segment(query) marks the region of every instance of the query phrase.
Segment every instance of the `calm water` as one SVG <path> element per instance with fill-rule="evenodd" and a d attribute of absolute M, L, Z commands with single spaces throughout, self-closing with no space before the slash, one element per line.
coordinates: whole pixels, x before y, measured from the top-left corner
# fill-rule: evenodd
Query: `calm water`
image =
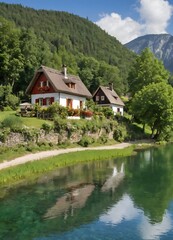
<path fill-rule="evenodd" d="M 154 239 L 173 239 L 173 146 L 169 145 L 158 149 L 152 149 L 143 151 L 132 157 L 114 160 L 91 163 L 61 169 L 54 172 L 39 179 L 36 184 L 28 184 L 12 190 L 10 189 L 3 199 L 4 189 L 1 189 L 0 210 L 0 239 L 5 240 L 78 240 L 106 240 L 125 239 L 136 240 L 145 239 L 149 240 Z"/>

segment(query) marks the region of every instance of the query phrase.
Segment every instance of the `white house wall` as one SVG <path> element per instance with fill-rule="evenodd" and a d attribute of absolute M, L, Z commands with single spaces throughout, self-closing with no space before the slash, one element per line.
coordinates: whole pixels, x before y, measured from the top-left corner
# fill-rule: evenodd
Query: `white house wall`
<path fill-rule="evenodd" d="M 87 98 L 78 96 L 68 94 L 60 93 L 45 93 L 43 94 L 35 94 L 31 95 L 31 103 L 34 104 L 36 103 L 36 99 L 43 98 L 49 98 L 54 97 L 54 101 L 57 102 L 59 102 L 60 105 L 66 107 L 67 102 L 66 99 L 72 99 L 72 108 L 75 109 L 81 108 L 80 107 L 80 101 L 84 102 L 83 103 L 83 107 L 85 107 L 85 103 L 86 99 Z"/>
<path fill-rule="evenodd" d="M 43 98 L 49 98 L 54 97 L 54 101 L 57 102 L 59 102 L 59 93 L 46 93 L 42 94 L 35 94 L 31 95 L 31 103 L 34 104 L 36 103 L 36 99 Z"/>
<path fill-rule="evenodd" d="M 60 105 L 64 106 L 65 108 L 66 106 L 66 99 L 71 99 L 72 101 L 72 107 L 73 109 L 77 109 L 80 108 L 80 101 L 84 102 L 83 103 L 83 107 L 86 107 L 84 106 L 85 104 L 86 98 L 84 97 L 77 96 L 68 94 L 60 93 Z"/>
<path fill-rule="evenodd" d="M 111 106 L 114 113 L 116 116 L 117 111 L 118 113 L 118 107 L 122 116 L 123 116 L 123 107 L 121 106 L 115 105 L 113 105 Z"/>

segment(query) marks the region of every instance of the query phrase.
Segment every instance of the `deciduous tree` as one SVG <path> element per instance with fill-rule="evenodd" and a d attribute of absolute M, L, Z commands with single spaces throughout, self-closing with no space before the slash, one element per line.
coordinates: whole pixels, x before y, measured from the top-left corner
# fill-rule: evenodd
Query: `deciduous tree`
<path fill-rule="evenodd" d="M 129 86 L 129 90 L 132 96 L 144 87 L 151 83 L 156 83 L 163 82 L 167 83 L 169 79 L 170 74 L 169 73 L 164 67 L 163 63 L 156 58 L 148 48 L 146 48 L 141 54 L 141 55 L 137 57 L 136 61 L 130 73 L 128 78 Z"/>
<path fill-rule="evenodd" d="M 159 137 L 161 133 L 162 135 L 168 126 L 172 127 L 173 121 L 173 88 L 168 84 L 162 82 L 160 83 L 152 83 L 142 88 L 142 90 L 137 92 L 134 96 L 131 103 L 131 109 L 133 114 L 135 118 L 140 120 L 140 122 L 144 124 L 142 125 L 148 124 L 150 127 L 152 131 L 152 137 Z"/>

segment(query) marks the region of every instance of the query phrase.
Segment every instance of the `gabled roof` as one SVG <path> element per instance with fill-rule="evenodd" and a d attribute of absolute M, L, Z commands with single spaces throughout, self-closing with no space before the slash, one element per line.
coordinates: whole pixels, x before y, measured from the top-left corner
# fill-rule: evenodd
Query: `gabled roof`
<path fill-rule="evenodd" d="M 32 80 L 27 88 L 26 93 L 29 94 L 30 94 L 35 83 L 37 79 L 38 74 L 42 72 L 44 73 L 48 80 L 52 85 L 55 91 L 58 92 L 62 92 L 74 95 L 88 97 L 86 98 L 91 98 L 92 96 L 84 84 L 78 76 L 70 75 L 68 75 L 65 79 L 64 73 L 62 73 L 62 72 L 45 66 L 41 66 L 36 72 Z M 69 82 L 70 84 L 70 82 L 75 84 L 75 88 L 70 88 L 65 84 Z"/>
<path fill-rule="evenodd" d="M 100 86 L 95 92 L 93 96 L 97 93 L 99 89 L 101 89 L 107 98 L 110 104 L 114 104 L 116 105 L 123 106 L 125 105 L 121 99 L 116 92 L 112 89 L 112 90 L 108 87 Z"/>

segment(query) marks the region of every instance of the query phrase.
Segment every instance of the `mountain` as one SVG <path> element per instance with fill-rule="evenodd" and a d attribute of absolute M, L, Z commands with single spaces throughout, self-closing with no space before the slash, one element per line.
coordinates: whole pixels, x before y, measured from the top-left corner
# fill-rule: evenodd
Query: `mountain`
<path fill-rule="evenodd" d="M 150 48 L 150 49 L 158 59 L 162 60 L 164 64 L 166 69 L 173 73 L 173 36 L 168 34 L 150 34 L 152 35 L 147 35 L 139 37 L 124 45 L 127 47 L 127 48 L 138 54 L 140 54 L 142 50 L 143 50 L 146 48 Z"/>
<path fill-rule="evenodd" d="M 125 47 L 115 38 L 109 35 L 99 27 L 95 24 L 87 19 L 65 12 L 41 10 L 36 10 L 16 4 L 7 4 L 0 2 L 0 16 L 15 23 L 16 26 L 20 28 L 33 29 L 36 35 L 40 37 L 49 44 L 52 51 L 56 51 L 62 46 L 69 52 L 76 56 L 81 54 L 86 56 L 93 57 L 100 61 L 104 61 L 110 65 L 117 66 L 120 70 L 121 76 L 125 79 L 127 76 L 130 67 L 133 62 L 134 58 L 134 54 Z"/>

